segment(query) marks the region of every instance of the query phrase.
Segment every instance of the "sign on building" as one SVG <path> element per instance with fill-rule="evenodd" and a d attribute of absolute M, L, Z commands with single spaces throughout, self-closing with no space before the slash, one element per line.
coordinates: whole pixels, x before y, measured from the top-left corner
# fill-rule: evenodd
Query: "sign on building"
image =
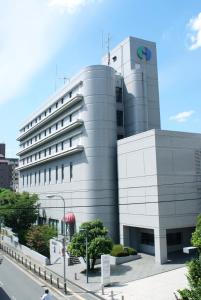
<path fill-rule="evenodd" d="M 105 286 L 109 285 L 110 283 L 110 255 L 101 255 L 101 284 Z"/>

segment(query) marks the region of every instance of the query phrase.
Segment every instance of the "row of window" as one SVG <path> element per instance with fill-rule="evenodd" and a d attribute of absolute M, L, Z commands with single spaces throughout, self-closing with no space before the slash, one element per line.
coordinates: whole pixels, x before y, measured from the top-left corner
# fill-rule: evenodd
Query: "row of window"
<path fill-rule="evenodd" d="M 45 138 L 47 136 L 52 134 L 54 130 L 55 131 L 56 131 L 61 128 L 65 125 L 66 118 L 58 122 L 57 122 L 51 126 L 41 132 L 21 145 L 24 149 L 27 145 L 27 148 L 30 144 L 31 145 L 42 139 L 40 138 Z M 68 122 L 71 123 L 72 121 L 72 115 L 71 113 L 68 117 Z"/>
<path fill-rule="evenodd" d="M 62 106 L 65 100 L 68 99 L 72 98 L 73 93 L 72 92 L 71 90 L 67 95 L 59 100 L 51 106 L 37 117 L 22 129 L 22 132 L 25 132 L 31 128 L 36 124 L 42 120 L 40 119 L 44 119 L 47 115 L 51 114 L 54 109 L 55 111 L 58 107 Z"/>
<path fill-rule="evenodd" d="M 25 174 L 27 175 L 22 175 L 22 185 L 25 186 L 30 186 L 39 184 L 51 184 L 52 182 L 52 172 L 55 171 L 55 183 L 58 183 L 59 179 L 60 176 L 62 182 L 63 181 L 65 180 L 65 169 L 64 164 L 59 165 L 61 166 L 56 166 L 54 169 L 50 168 L 44 168 L 42 171 L 41 169 L 33 173 Z M 69 177 L 71 183 L 73 176 L 73 164 L 74 163 L 70 162 L 69 169 Z"/>
<path fill-rule="evenodd" d="M 47 148 L 25 158 L 21 159 L 22 165 L 24 165 L 38 160 L 39 159 L 44 158 L 48 156 L 52 155 L 52 152 L 56 153 L 64 150 L 66 143 L 70 149 L 73 145 L 73 139 L 72 137 L 64 141 L 61 141 L 61 142 Z"/>
<path fill-rule="evenodd" d="M 177 232 L 173 233 L 167 233 L 167 246 L 169 246 L 178 245 L 182 243 L 182 236 L 181 232 Z M 150 246 L 154 246 L 154 234 L 150 233 L 142 232 L 141 235 L 141 244 L 150 245 Z"/>

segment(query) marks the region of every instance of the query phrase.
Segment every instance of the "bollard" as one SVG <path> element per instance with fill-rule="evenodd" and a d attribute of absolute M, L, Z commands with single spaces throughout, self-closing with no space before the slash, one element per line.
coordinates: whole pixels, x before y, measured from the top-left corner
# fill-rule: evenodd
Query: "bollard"
<path fill-rule="evenodd" d="M 57 278 L 57 286 L 59 289 L 59 278 Z"/>
<path fill-rule="evenodd" d="M 102 295 L 104 295 L 104 284 L 102 284 L 101 287 Z"/>
<path fill-rule="evenodd" d="M 52 286 L 52 274 L 50 274 L 50 282 Z"/>
<path fill-rule="evenodd" d="M 115 299 L 113 297 L 114 295 L 113 290 L 111 290 L 111 295 L 110 295 L 112 300 Z"/>
<path fill-rule="evenodd" d="M 75 280 L 78 280 L 77 275 L 77 273 L 74 273 L 74 276 Z"/>
<path fill-rule="evenodd" d="M 47 279 L 46 276 L 46 270 L 44 270 L 44 279 L 46 280 Z"/>
<path fill-rule="evenodd" d="M 41 268 L 40 267 L 38 268 L 39 276 L 41 276 Z"/>

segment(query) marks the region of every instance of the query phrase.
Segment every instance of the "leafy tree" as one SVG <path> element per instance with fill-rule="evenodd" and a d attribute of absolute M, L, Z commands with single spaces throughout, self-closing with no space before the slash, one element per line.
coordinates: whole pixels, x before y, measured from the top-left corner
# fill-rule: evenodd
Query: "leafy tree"
<path fill-rule="evenodd" d="M 201 298 L 201 214 L 198 218 L 195 232 L 192 235 L 192 239 L 191 241 L 193 246 L 197 247 L 199 255 L 198 258 L 193 259 L 189 262 L 187 263 L 188 269 L 188 273 L 187 277 L 190 289 L 188 289 L 180 290 L 179 292 L 183 300 L 200 300 Z"/>
<path fill-rule="evenodd" d="M 102 254 L 109 254 L 112 248 L 113 244 L 111 238 L 107 237 L 108 231 L 105 227 L 104 227 L 102 222 L 99 220 L 94 220 L 96 221 L 87 222 L 83 223 L 80 227 L 79 232 L 75 234 L 74 235 L 71 242 L 68 247 L 68 251 L 73 255 L 77 257 L 82 257 L 86 260 L 86 238 L 87 236 L 88 246 L 88 256 L 91 260 L 91 265 L 89 261 L 89 266 L 91 270 L 93 270 L 95 265 L 96 260 L 98 257 L 99 259 Z"/>
<path fill-rule="evenodd" d="M 37 226 L 32 226 L 28 231 L 26 235 L 26 244 L 32 249 L 47 257 L 49 257 L 49 240 L 54 237 L 55 237 L 56 233 L 56 230 L 52 227 L 48 225 L 39 225 Z"/>
<path fill-rule="evenodd" d="M 38 198 L 36 194 L 31 195 L 27 192 L 19 193 L 14 192 L 10 190 L 0 189 L 0 216 L 4 221 L 5 225 L 12 228 L 13 232 L 17 233 L 21 243 L 25 243 L 24 237 L 26 232 L 32 225 L 36 221 L 38 213 L 38 209 L 37 202 Z"/>

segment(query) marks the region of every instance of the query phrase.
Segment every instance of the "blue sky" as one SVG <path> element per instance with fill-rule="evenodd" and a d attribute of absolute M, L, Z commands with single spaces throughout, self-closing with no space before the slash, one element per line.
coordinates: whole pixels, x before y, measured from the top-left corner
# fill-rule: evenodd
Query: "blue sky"
<path fill-rule="evenodd" d="M 0 38 L 1 42 L 0 53 L 0 142 L 7 143 L 7 156 L 15 156 L 18 146 L 16 139 L 20 125 L 51 93 L 63 83 L 62 77 L 70 77 L 78 72 L 83 66 L 100 63 L 102 55 L 106 52 L 106 45 L 102 46 L 102 34 L 106 40 L 108 32 L 111 36 L 111 49 L 129 35 L 157 42 L 161 119 L 162 129 L 196 132 L 201 132 L 201 18 L 201 7 L 199 1 L 191 1 L 171 0 L 167 1 L 151 0 L 50 0 L 0 0 Z"/>

